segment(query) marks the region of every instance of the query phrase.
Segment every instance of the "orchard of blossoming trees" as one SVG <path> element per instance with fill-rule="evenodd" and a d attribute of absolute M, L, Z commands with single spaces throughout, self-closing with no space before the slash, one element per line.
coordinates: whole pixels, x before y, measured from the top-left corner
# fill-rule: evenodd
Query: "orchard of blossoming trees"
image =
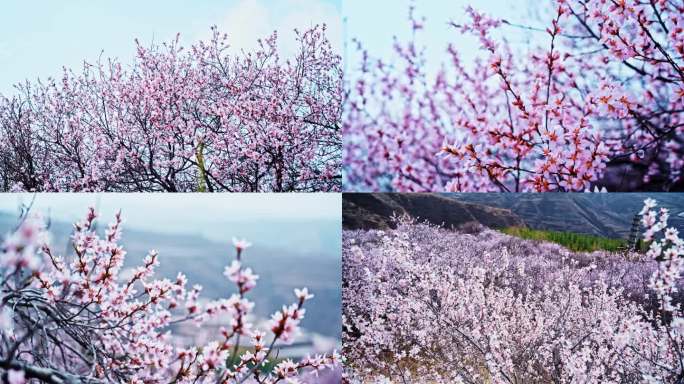
<path fill-rule="evenodd" d="M 210 42 L 200 42 L 187 49 L 182 48 L 177 40 L 147 49 L 138 43 L 136 62 L 129 67 L 113 60 L 84 65 L 81 73 L 65 70 L 61 81 L 29 82 L 17 86 L 18 94 L 0 99 L 0 189 L 24 191 L 333 191 L 341 189 L 341 128 L 342 84 L 341 57 L 335 53 L 325 35 L 326 26 L 317 26 L 303 32 L 295 31 L 299 47 L 294 57 L 286 60 L 279 58 L 276 33 L 259 43 L 260 49 L 238 54 L 229 51 L 230 40 L 215 29 Z"/>
<path fill-rule="evenodd" d="M 295 383 L 304 378 L 306 372 L 325 372 L 338 365 L 339 357 L 336 353 L 309 357 L 297 362 L 287 359 L 278 362 L 278 344 L 291 342 L 304 316 L 304 303 L 314 296 L 305 289 L 295 291 L 295 302 L 274 313 L 266 332 L 257 329 L 247 320 L 255 304 L 245 296 L 255 286 L 258 276 L 242 264 L 244 251 L 250 244 L 243 240 L 234 240 L 236 257 L 224 273 L 237 289 L 231 297 L 203 305 L 198 302 L 201 286 L 188 287 L 186 277 L 180 273 L 174 281 L 152 278 L 159 261 L 157 253 L 151 250 L 143 264 L 126 277 L 121 271 L 126 252 L 120 245 L 121 221 L 119 214 L 102 236 L 94 231 L 95 213 L 91 208 L 85 219 L 74 225 L 72 256 L 63 258 L 55 253 L 48 244 L 44 223 L 29 217 L 3 241 L 0 256 L 0 372 L 4 382 L 15 384 L 30 382 L 64 383 Z M 204 321 L 219 316 L 230 319 L 214 340 L 205 345 L 191 346 L 176 346 L 171 326 L 183 322 L 196 322 L 199 327 Z"/>
<path fill-rule="evenodd" d="M 543 28 L 490 18 L 469 7 L 467 24 L 454 24 L 454 41 L 445 49 L 440 71 L 433 75 L 426 70 L 424 49 L 414 40 L 395 42 L 393 59 L 385 61 L 375 59 L 358 44 L 362 59 L 358 75 L 349 86 L 350 96 L 344 119 L 345 185 L 354 190 L 436 191 L 580 191 L 598 186 L 613 190 L 676 190 L 684 188 L 684 5 L 680 1 L 660 0 L 556 0 L 531 3 L 549 13 L 548 24 Z M 463 60 L 459 48 L 459 34 L 476 37 L 482 47 L 473 62 Z M 502 34 L 523 30 L 536 35 L 527 48 L 511 45 Z M 415 36 L 424 28 L 425 20 L 415 16 L 412 8 L 410 22 Z"/>
<path fill-rule="evenodd" d="M 684 244 L 675 229 L 667 227 L 667 210 L 654 211 L 655 202 L 648 199 L 641 218 L 646 231 L 643 238 L 651 243 L 647 254 L 572 253 L 557 245 L 513 238 L 489 229 L 467 233 L 443 229 L 413 222 L 402 222 L 395 231 L 345 231 L 343 251 L 343 351 L 348 364 L 346 373 L 352 382 L 528 383 L 684 383 L 684 312 L 682 307 L 681 278 L 684 267 Z"/>

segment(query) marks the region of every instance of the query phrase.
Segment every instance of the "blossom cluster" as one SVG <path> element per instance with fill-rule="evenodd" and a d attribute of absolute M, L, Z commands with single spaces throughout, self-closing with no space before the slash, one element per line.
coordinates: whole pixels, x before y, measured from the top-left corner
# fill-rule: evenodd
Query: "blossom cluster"
<path fill-rule="evenodd" d="M 650 199 L 642 213 L 650 248 L 648 254 L 599 252 L 575 254 L 556 244 L 514 238 L 490 229 L 467 233 L 404 220 L 394 230 L 344 231 L 343 239 L 343 352 L 348 362 L 346 374 L 351 382 L 525 383 L 675 383 L 684 375 L 681 294 L 684 250 L 684 243 L 673 228 L 667 229 L 667 212 L 655 213 Z"/>
<path fill-rule="evenodd" d="M 85 63 L 81 73 L 65 69 L 62 78 L 17 84 L 17 95 L 0 97 L 0 189 L 14 191 L 229 191 L 233 192 L 296 191 L 335 191 L 341 188 L 341 144 L 340 127 L 342 96 L 341 57 L 335 52 L 326 37 L 325 25 L 295 32 L 299 47 L 295 55 L 288 59 L 279 58 L 276 32 L 260 42 L 254 51 L 231 51 L 228 37 L 214 28 L 212 38 L 184 49 L 177 38 L 168 43 L 147 48 L 138 43 L 135 62 L 129 68 L 114 60 Z"/>
<path fill-rule="evenodd" d="M 249 320 L 254 304 L 246 295 L 254 286 L 257 278 L 250 269 L 242 266 L 241 255 L 250 243 L 234 240 L 236 259 L 226 270 L 226 275 L 236 286 L 236 292 L 228 298 L 205 302 L 199 299 L 201 285 L 189 287 L 185 276 L 180 272 L 175 280 L 153 278 L 160 261 L 157 251 L 150 251 L 140 266 L 127 273 L 121 272 L 126 252 L 119 244 L 122 220 L 118 214 L 102 236 L 95 231 L 96 213 L 91 208 L 85 218 L 75 224 L 71 239 L 72 253 L 69 257 L 60 256 L 50 246 L 43 220 L 27 217 L 18 228 L 4 239 L 0 256 L 0 374 L 10 382 L 20 384 L 33 379 L 49 383 L 159 383 L 163 382 L 186 383 L 296 383 L 306 375 L 327 372 L 338 365 L 340 357 L 337 353 L 310 356 L 298 361 L 277 358 L 281 343 L 291 343 L 305 314 L 304 303 L 313 297 L 306 288 L 295 290 L 295 302 L 274 313 L 266 330 L 257 329 Z M 198 327 L 211 318 L 226 322 L 213 340 L 201 345 L 182 345 L 174 337 L 174 325 L 193 321 Z"/>
<path fill-rule="evenodd" d="M 456 33 L 476 38 L 481 48 L 472 62 L 463 60 L 457 40 L 447 46 L 436 74 L 427 70 L 425 50 L 416 41 L 426 22 L 411 11 L 410 21 L 414 39 L 394 42 L 394 56 L 388 61 L 375 59 L 358 44 L 362 59 L 349 86 L 350 96 L 344 117 L 345 181 L 346 189 L 413 191 L 581 191 L 603 186 L 610 190 L 670 189 L 681 188 L 684 159 L 684 6 L 671 1 L 554 0 L 546 3 L 548 28 L 540 29 L 489 17 L 470 7 L 465 10 L 469 20 L 465 25 L 452 23 Z M 537 35 L 526 49 L 509 43 L 505 33 L 521 29 Z"/>

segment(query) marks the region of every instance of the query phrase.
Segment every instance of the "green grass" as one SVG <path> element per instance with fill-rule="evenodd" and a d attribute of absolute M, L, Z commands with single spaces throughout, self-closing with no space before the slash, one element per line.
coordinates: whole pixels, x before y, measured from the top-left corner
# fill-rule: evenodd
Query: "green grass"
<path fill-rule="evenodd" d="M 501 230 L 504 233 L 525 239 L 538 240 L 551 242 L 559 244 L 571 250 L 579 252 L 590 252 L 599 250 L 612 251 L 617 251 L 627 245 L 627 241 L 623 239 L 617 239 L 567 232 L 540 230 L 518 227 L 509 227 Z"/>

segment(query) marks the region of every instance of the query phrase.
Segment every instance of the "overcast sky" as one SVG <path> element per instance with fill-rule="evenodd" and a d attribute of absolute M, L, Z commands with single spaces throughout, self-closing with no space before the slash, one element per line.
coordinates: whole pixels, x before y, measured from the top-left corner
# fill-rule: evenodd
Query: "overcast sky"
<path fill-rule="evenodd" d="M 39 77 L 59 76 L 63 66 L 79 70 L 84 60 L 95 62 L 103 51 L 103 57 L 118 57 L 122 63 L 131 64 L 135 53 L 134 39 L 138 38 L 143 43 L 170 41 L 179 32 L 184 46 L 208 37 L 212 25 L 229 34 L 231 45 L 237 49 L 254 47 L 258 38 L 265 37 L 276 29 L 282 42 L 282 54 L 287 55 L 295 50 L 293 28 L 303 29 L 318 23 L 328 23 L 329 38 L 337 49 L 341 49 L 341 0 L 204 0 L 200 1 L 180 0 L 111 0 L 103 1 L 81 0 L 56 1 L 48 0 L 3 0 L 0 15 L 0 93 L 13 93 L 12 84 Z"/>
<path fill-rule="evenodd" d="M 275 220 L 332 220 L 340 217 L 341 195 L 328 193 L 286 194 L 253 194 L 245 193 L 199 194 L 181 193 L 177 194 L 157 193 L 126 194 L 116 193 L 66 193 L 56 194 L 44 193 L 35 195 L 33 209 L 44 212 L 49 211 L 52 218 L 71 222 L 82 217 L 89 206 L 97 207 L 103 216 L 110 216 L 119 210 L 123 211 L 128 221 L 141 228 L 172 227 L 177 224 L 181 226 L 199 218 L 219 218 L 225 221 L 258 220 L 266 219 Z M 15 212 L 20 205 L 29 203 L 33 200 L 34 194 L 10 194 L 0 194 L 0 211 Z M 174 223 L 168 220 L 174 217 L 182 218 L 182 222 Z M 166 213 L 159 218 L 153 213 Z"/>
<path fill-rule="evenodd" d="M 35 195 L 32 211 L 52 220 L 71 223 L 83 218 L 89 206 L 96 207 L 102 222 L 109 223 L 117 211 L 121 209 L 126 228 L 163 233 L 173 233 L 189 235 L 200 235 L 221 243 L 229 242 L 233 236 L 247 237 L 252 241 L 267 241 L 275 246 L 285 246 L 289 248 L 305 248 L 297 242 L 305 241 L 310 242 L 305 251 L 337 251 L 341 227 L 341 194 L 323 193 L 288 194 L 253 194 L 243 193 L 201 194 L 181 193 L 177 194 L 147 193 L 134 194 L 104 193 L 67 193 L 55 194 L 46 193 Z M 34 194 L 0 194 L 0 212 L 18 215 L 20 206 L 29 204 L 34 199 Z M 260 239 L 254 237 L 267 237 L 270 239 Z"/>

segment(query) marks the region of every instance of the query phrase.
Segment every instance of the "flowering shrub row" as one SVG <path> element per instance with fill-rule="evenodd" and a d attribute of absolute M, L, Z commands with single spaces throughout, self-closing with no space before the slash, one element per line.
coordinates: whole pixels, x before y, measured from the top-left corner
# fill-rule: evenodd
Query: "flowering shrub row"
<path fill-rule="evenodd" d="M 395 231 L 345 231 L 343 251 L 343 352 L 348 361 L 347 374 L 351 380 L 370 382 L 389 380 L 393 382 L 492 383 L 673 383 L 684 379 L 684 324 L 680 293 L 684 246 L 675 229 L 667 228 L 667 210 L 654 211 L 654 201 L 649 200 L 642 213 L 646 240 L 652 241 L 647 255 L 599 252 L 589 253 L 572 253 L 557 245 L 518 239 L 487 229 L 475 234 L 466 234 L 413 222 L 402 222 Z"/>

